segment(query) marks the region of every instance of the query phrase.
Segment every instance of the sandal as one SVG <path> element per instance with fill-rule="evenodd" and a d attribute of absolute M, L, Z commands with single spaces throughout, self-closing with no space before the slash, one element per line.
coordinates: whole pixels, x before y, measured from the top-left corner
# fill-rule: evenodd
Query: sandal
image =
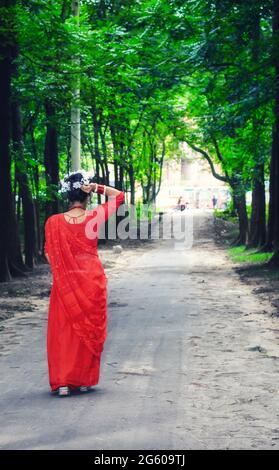
<path fill-rule="evenodd" d="M 58 395 L 61 396 L 69 396 L 70 394 L 70 388 L 67 386 L 61 386 L 63 387 L 59 387 L 58 390 Z"/>

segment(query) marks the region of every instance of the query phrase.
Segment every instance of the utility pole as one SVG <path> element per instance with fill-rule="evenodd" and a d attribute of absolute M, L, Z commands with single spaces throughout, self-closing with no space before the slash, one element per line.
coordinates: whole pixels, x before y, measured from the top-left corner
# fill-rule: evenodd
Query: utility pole
<path fill-rule="evenodd" d="M 76 83 L 73 92 L 73 102 L 71 110 L 71 166 L 72 171 L 80 170 L 80 146 L 81 141 L 80 116 L 80 106 L 79 102 L 80 96 L 80 84 L 79 75 L 77 75 Z M 73 17 L 77 19 L 77 25 L 79 25 L 80 4 L 80 0 L 72 0 L 72 11 Z M 79 59 L 77 56 L 74 60 L 75 64 L 79 64 Z"/>

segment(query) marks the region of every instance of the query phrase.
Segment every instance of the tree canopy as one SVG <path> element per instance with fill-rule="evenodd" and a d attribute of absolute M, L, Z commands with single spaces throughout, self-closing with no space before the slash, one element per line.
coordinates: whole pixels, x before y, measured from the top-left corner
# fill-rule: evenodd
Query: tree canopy
<path fill-rule="evenodd" d="M 278 28 L 279 0 L 257 0 L 250 2 L 239 0 L 81 0 L 79 19 L 72 13 L 73 0 L 3 0 L 1 4 L 0 52 L 2 119 L 4 124 L 0 131 L 0 201 L 6 212 L 5 224 L 9 228 L 0 237 L 0 279 L 5 280 L 31 269 L 42 257 L 44 220 L 62 206 L 57 192 L 60 176 L 71 168 L 71 107 L 78 106 L 81 116 L 81 164 L 86 170 L 93 167 L 99 180 L 109 184 L 112 166 L 115 186 L 128 192 L 130 203 L 135 203 L 135 185 L 142 185 L 144 203 L 154 203 L 160 189 L 164 159 L 174 156 L 180 142 L 185 142 L 208 162 L 214 176 L 229 183 L 239 221 L 239 236 L 236 242 L 275 251 L 274 261 L 278 258 L 279 234 L 278 208 L 279 104 Z M 248 189 L 253 194 L 251 218 L 248 218 L 245 195 Z M 267 185 L 271 189 L 267 222 L 265 197 Z M 217 162 L 222 174 L 215 171 Z M 73 91 L 79 87 L 79 96 Z"/>

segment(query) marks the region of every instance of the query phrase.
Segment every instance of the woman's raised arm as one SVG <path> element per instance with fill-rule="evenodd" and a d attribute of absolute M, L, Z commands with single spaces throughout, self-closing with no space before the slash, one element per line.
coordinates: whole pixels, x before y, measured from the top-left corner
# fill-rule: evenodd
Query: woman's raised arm
<path fill-rule="evenodd" d="M 98 208 L 93 209 L 93 212 L 97 210 L 98 215 L 97 219 L 99 224 L 105 222 L 112 214 L 116 212 L 118 208 L 125 200 L 125 196 L 124 192 L 112 187 L 105 185 L 94 183 L 90 183 L 92 184 L 82 186 L 81 189 L 89 194 L 92 191 L 101 194 L 106 195 L 111 198 L 106 202 L 96 207 Z"/>

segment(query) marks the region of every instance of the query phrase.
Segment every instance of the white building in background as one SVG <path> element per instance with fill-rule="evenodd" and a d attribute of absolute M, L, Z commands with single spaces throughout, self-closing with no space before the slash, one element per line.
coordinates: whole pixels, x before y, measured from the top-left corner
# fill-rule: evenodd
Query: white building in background
<path fill-rule="evenodd" d="M 211 170 L 207 161 L 189 148 L 186 144 L 183 144 L 183 153 L 181 159 L 171 160 L 166 160 L 163 166 L 163 170 L 161 190 L 157 197 L 156 206 L 159 208 L 168 208 L 176 206 L 179 196 L 182 196 L 186 202 L 188 202 L 189 208 L 213 208 L 213 196 L 217 199 L 216 207 L 221 209 L 226 207 L 231 198 L 228 185 L 212 176 Z M 218 165 L 214 165 L 217 173 L 222 175 L 222 171 Z"/>

